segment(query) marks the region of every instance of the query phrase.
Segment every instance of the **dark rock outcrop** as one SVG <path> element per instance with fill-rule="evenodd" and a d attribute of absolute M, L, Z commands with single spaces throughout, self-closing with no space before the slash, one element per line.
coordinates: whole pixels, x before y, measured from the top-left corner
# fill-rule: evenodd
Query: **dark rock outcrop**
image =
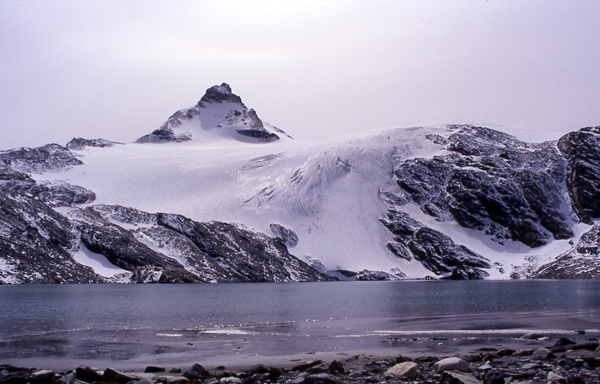
<path fill-rule="evenodd" d="M 574 210 L 581 221 L 591 225 L 594 219 L 600 218 L 600 127 L 587 127 L 575 132 L 572 132 L 562 137 L 558 142 L 557 146 L 563 154 L 568 159 L 567 177 L 567 181 L 569 188 L 569 192 Z"/>
<path fill-rule="evenodd" d="M 71 256 L 72 251 L 78 244 L 78 234 L 70 220 L 36 199 L 27 196 L 4 188 L 0 188 L 0 254 L 5 265 L 0 271 L 0 283 L 91 283 L 100 281 L 97 275 L 89 268 L 76 263 Z"/>
<path fill-rule="evenodd" d="M 358 272 L 356 276 L 356 280 L 361 281 L 388 281 L 401 280 L 407 276 L 398 270 L 395 274 L 382 271 L 369 270 L 365 269 Z"/>
<path fill-rule="evenodd" d="M 82 211 L 81 218 L 86 220 L 77 222 L 81 232 L 81 241 L 91 252 L 104 255 L 111 263 L 126 270 L 132 270 L 138 267 L 149 265 L 150 266 L 176 266 L 177 263 L 169 259 L 165 260 L 164 256 L 156 252 L 137 240 L 131 232 L 102 218 L 91 206 Z"/>
<path fill-rule="evenodd" d="M 549 279 L 596 279 L 600 278 L 600 223 L 596 223 L 587 233 L 583 234 L 575 246 L 568 252 L 560 256 L 554 261 L 544 265 L 534 272 L 530 277 L 534 278 Z"/>
<path fill-rule="evenodd" d="M 38 200 L 43 202 L 51 207 L 64 207 L 68 206 L 92 203 L 96 198 L 96 194 L 91 190 L 78 186 L 62 182 L 52 183 L 48 182 L 36 183 L 32 179 L 30 182 L 26 181 L 14 181 L 6 185 L 11 190 L 33 197 Z"/>
<path fill-rule="evenodd" d="M 48 144 L 43 146 L 34 148 L 22 148 L 5 151 L 0 151 L 0 169 L 10 169 L 14 171 L 29 173 L 39 173 L 64 170 L 83 163 L 76 155 L 67 148 L 57 144 Z"/>
<path fill-rule="evenodd" d="M 245 113 L 246 117 L 242 117 L 242 121 L 246 120 L 247 121 L 243 124 L 248 126 L 242 129 L 235 129 L 240 134 L 252 138 L 257 139 L 262 142 L 268 142 L 278 140 L 279 136 L 265 129 L 262 120 L 258 116 L 254 109 L 250 109 L 242 112 L 239 116 L 243 116 Z"/>
<path fill-rule="evenodd" d="M 458 279 L 479 279 L 489 275 L 479 268 L 492 268 L 489 260 L 464 246 L 455 244 L 449 236 L 425 226 L 412 218 L 406 213 L 392 208 L 381 221 L 394 236 L 394 241 L 387 244 L 388 249 L 397 256 L 410 261 L 414 259 L 420 262 L 428 269 L 438 275 L 447 275 L 451 278 Z M 390 200 L 388 195 L 388 203 L 393 204 L 394 199 Z"/>
<path fill-rule="evenodd" d="M 292 248 L 298 244 L 299 238 L 295 232 L 287 228 L 286 228 L 279 224 L 271 223 L 270 228 L 273 234 L 284 243 L 287 247 Z"/>
<path fill-rule="evenodd" d="M 122 143 L 111 141 L 104 139 L 100 138 L 96 139 L 87 139 L 79 137 L 71 140 L 66 144 L 66 148 L 70 150 L 81 150 L 87 147 L 98 147 L 102 148 L 107 147 L 112 147 Z"/>
<path fill-rule="evenodd" d="M 287 248 L 281 240 L 270 238 L 261 233 L 257 233 L 235 225 L 220 222 L 198 223 L 180 215 L 158 213 L 157 218 L 158 225 L 178 233 L 190 241 L 204 254 L 220 264 L 229 268 L 240 281 L 258 282 L 267 281 L 281 282 L 290 281 L 311 281 L 328 280 L 330 278 L 288 253 Z"/>
<path fill-rule="evenodd" d="M 161 125 L 161 128 L 155 130 L 150 134 L 140 137 L 135 143 L 150 143 L 173 142 L 182 142 L 191 140 L 192 136 L 187 132 L 179 134 L 175 134 L 175 132 L 167 127 Z M 174 115 L 168 120 L 171 120 Z"/>
<path fill-rule="evenodd" d="M 221 103 L 225 102 L 236 103 L 241 105 L 245 107 L 242 102 L 241 97 L 232 93 L 231 87 L 227 83 L 223 83 L 219 86 L 215 85 L 206 90 L 205 95 L 201 98 L 200 102 L 205 103 Z"/>
<path fill-rule="evenodd" d="M 81 243 L 92 252 L 103 255 L 113 264 L 125 270 L 134 272 L 133 282 L 155 282 L 155 280 L 148 277 L 151 272 L 160 272 L 158 282 L 173 283 L 184 283 L 201 282 L 198 278 L 187 270 L 180 264 L 174 260 L 154 251 L 144 244 L 140 242 L 128 231 L 116 225 L 105 223 L 101 225 L 81 225 Z"/>
<path fill-rule="evenodd" d="M 551 239 L 567 239 L 573 236 L 571 228 L 572 219 L 564 213 L 568 211 L 569 203 L 565 198 L 566 161 L 551 142 L 539 144 L 526 144 L 509 135 L 486 128 L 467 126 L 448 126 L 450 130 L 457 131 L 448 137 L 446 149 L 454 153 L 429 159 L 421 158 L 406 160 L 396 166 L 395 173 L 398 184 L 405 193 L 405 198 L 418 204 L 423 212 L 439 221 L 454 220 L 464 227 L 481 231 L 502 245 L 506 240 L 519 241 L 531 247 L 538 247 L 546 244 Z"/>

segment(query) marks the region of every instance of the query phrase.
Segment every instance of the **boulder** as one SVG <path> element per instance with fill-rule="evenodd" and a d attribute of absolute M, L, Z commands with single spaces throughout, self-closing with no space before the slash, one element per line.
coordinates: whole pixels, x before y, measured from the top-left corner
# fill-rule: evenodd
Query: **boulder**
<path fill-rule="evenodd" d="M 547 379 L 549 383 L 554 384 L 562 384 L 566 383 L 566 379 L 562 376 L 552 371 L 548 373 Z"/>
<path fill-rule="evenodd" d="M 487 373 L 484 378 L 484 384 L 505 384 L 505 379 L 504 375 L 501 371 L 497 370 L 492 370 Z"/>
<path fill-rule="evenodd" d="M 175 376 L 177 377 L 169 377 L 167 380 L 167 384 L 186 384 L 190 381 L 187 378 L 179 376 Z"/>
<path fill-rule="evenodd" d="M 337 360 L 333 360 L 328 366 L 328 369 L 329 373 L 334 374 L 341 374 L 345 373 L 344 367 L 343 366 L 341 362 Z"/>
<path fill-rule="evenodd" d="M 565 352 L 564 358 L 572 360 L 582 360 L 590 366 L 595 368 L 600 366 L 600 351 L 591 351 L 582 349 L 580 350 L 573 350 Z"/>
<path fill-rule="evenodd" d="M 125 384 L 131 381 L 135 380 L 135 378 L 118 371 L 111 368 L 108 368 L 104 371 L 103 376 L 106 381 L 111 381 L 120 384 Z"/>
<path fill-rule="evenodd" d="M 183 374 L 184 377 L 188 379 L 193 381 L 196 380 L 201 380 L 210 376 L 210 374 L 202 365 L 198 364 L 194 364 L 188 371 Z"/>
<path fill-rule="evenodd" d="M 533 359 L 544 360 L 546 359 L 555 357 L 555 356 L 552 352 L 545 348 L 539 348 L 533 352 L 532 357 Z"/>
<path fill-rule="evenodd" d="M 31 375 L 31 383 L 36 384 L 51 384 L 54 382 L 55 376 L 55 372 L 54 372 L 50 370 L 41 370 L 39 371 L 33 372 Z"/>
<path fill-rule="evenodd" d="M 104 381 L 104 377 L 94 369 L 89 367 L 78 367 L 75 371 L 75 376 L 76 380 L 78 380 L 90 383 L 98 381 Z"/>
<path fill-rule="evenodd" d="M 402 362 L 404 363 L 397 364 L 386 371 L 386 375 L 397 377 L 401 377 L 409 379 L 417 379 L 421 377 L 422 373 L 421 368 L 418 364 L 411 362 Z"/>
<path fill-rule="evenodd" d="M 433 368 L 439 371 L 458 370 L 458 371 L 465 370 L 469 368 L 469 363 L 461 358 L 455 357 L 449 357 L 451 358 L 446 358 L 439 361 L 434 364 Z"/>
<path fill-rule="evenodd" d="M 11 365 L 5 364 L 0 364 L 0 383 L 13 384 L 25 384 L 33 382 L 32 378 L 36 371 L 35 369 L 30 368 L 16 367 Z"/>
<path fill-rule="evenodd" d="M 511 355 L 517 357 L 529 356 L 532 354 L 532 350 L 528 350 L 520 349 L 518 350 L 517 350 Z"/>
<path fill-rule="evenodd" d="M 54 382 L 57 384 L 74 384 L 76 380 L 75 378 L 75 374 L 74 372 L 70 372 L 61 377 L 57 378 L 59 379 Z"/>
<path fill-rule="evenodd" d="M 467 373 L 457 372 L 444 372 L 441 378 L 440 384 L 484 384 L 473 376 Z"/>
<path fill-rule="evenodd" d="M 561 337 L 554 345 L 553 347 L 560 347 L 565 346 L 578 344 L 576 342 L 570 339 L 563 337 Z"/>
<path fill-rule="evenodd" d="M 521 368 L 524 370 L 536 370 L 542 367 L 539 364 L 535 363 L 526 363 L 528 364 L 524 364 Z"/>
<path fill-rule="evenodd" d="M 584 350 L 595 351 L 599 348 L 600 344 L 597 342 L 590 342 L 586 343 L 582 343 L 576 344 L 570 347 L 569 348 L 569 349 L 574 350 Z"/>
<path fill-rule="evenodd" d="M 320 373 L 318 374 L 310 375 L 306 376 L 302 382 L 302 384 L 319 384 L 317 383 L 326 384 L 339 384 L 339 382 L 334 375 L 333 375 L 326 373 Z"/>
<path fill-rule="evenodd" d="M 144 373 L 157 373 L 164 372 L 167 370 L 163 367 L 151 366 L 147 366 L 144 371 Z"/>
<path fill-rule="evenodd" d="M 580 376 L 574 375 L 569 375 L 566 379 L 566 384 L 586 384 L 585 380 Z"/>
<path fill-rule="evenodd" d="M 242 384 L 242 380 L 239 378 L 229 376 L 231 377 L 224 377 L 219 380 L 219 383 L 222 384 Z"/>

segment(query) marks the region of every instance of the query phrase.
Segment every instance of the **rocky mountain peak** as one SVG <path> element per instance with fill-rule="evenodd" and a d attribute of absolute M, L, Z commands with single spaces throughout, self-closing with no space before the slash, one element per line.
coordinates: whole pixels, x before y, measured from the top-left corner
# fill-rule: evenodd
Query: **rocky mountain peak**
<path fill-rule="evenodd" d="M 243 103 L 240 96 L 233 94 L 230 86 L 226 83 L 208 88 L 205 94 L 197 104 L 192 107 L 177 111 L 159 128 L 147 135 L 141 137 L 135 142 L 140 143 L 152 143 L 198 141 L 210 142 L 215 140 L 230 139 L 251 143 L 265 143 L 280 140 L 279 133 L 291 139 L 291 137 L 281 130 L 262 121 L 258 116 L 255 110 L 247 108 Z"/>
<path fill-rule="evenodd" d="M 216 85 L 211 87 L 207 89 L 205 95 L 201 98 L 200 103 L 221 103 L 226 102 L 237 103 L 243 105 L 242 101 L 240 96 L 233 94 L 230 86 L 226 83 L 222 83 L 221 85 Z"/>

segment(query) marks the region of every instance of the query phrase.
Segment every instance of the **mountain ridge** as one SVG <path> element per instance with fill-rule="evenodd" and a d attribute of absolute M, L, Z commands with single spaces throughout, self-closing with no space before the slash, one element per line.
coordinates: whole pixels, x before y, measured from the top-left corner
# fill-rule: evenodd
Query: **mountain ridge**
<path fill-rule="evenodd" d="M 180 109 L 163 126 L 172 133 L 129 144 L 114 143 L 103 139 L 73 139 L 65 148 L 57 144 L 0 152 L 0 190 L 6 197 L 4 210 L 20 220 L 1 218 L 0 283 L 59 282 L 229 282 L 252 281 L 316 281 L 340 279 L 379 280 L 431 278 L 467 279 L 494 278 L 597 278 L 599 274 L 597 226 L 592 226 L 600 211 L 596 203 L 600 188 L 600 127 L 587 127 L 545 143 L 527 143 L 494 129 L 469 125 L 452 125 L 383 130 L 325 143 L 304 143 L 285 139 L 265 140 L 239 133 L 241 120 L 251 121 L 255 115 L 225 83 L 209 89 L 189 116 Z M 55 275 L 33 278 L 15 248 L 16 239 L 37 239 L 40 260 L 49 260 L 58 252 L 75 267 L 56 269 Z M 187 127 L 183 124 L 207 111 L 206 104 L 219 110 L 210 117 L 222 119 L 215 136 L 205 136 L 202 126 L 190 140 L 177 140 Z M 52 231 L 38 225 L 24 224 L 41 215 L 55 217 Z M 90 270 L 94 259 L 114 264 L 116 270 Z M 56 239 L 50 234 L 65 233 Z"/>

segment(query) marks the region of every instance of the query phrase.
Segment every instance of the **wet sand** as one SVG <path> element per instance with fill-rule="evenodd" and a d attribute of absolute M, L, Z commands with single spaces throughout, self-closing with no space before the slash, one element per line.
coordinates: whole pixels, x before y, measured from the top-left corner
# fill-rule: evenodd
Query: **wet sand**
<path fill-rule="evenodd" d="M 274 324 L 208 329 L 127 329 L 116 331 L 102 331 L 87 329 L 32 335 L 1 337 L 0 342 L 0 363 L 49 369 L 59 372 L 83 365 L 104 369 L 108 367 L 126 371 L 143 371 L 146 366 L 177 367 L 185 369 L 198 362 L 210 370 L 222 365 L 233 371 L 239 371 L 258 364 L 287 368 L 307 361 L 322 360 L 354 361 L 393 358 L 399 355 L 415 357 L 429 355 L 442 357 L 475 351 L 480 348 L 513 349 L 533 349 L 546 346 L 562 336 L 581 342 L 600 336 L 600 309 L 569 312 L 546 312 L 500 313 L 418 317 L 409 316 L 393 319 L 336 319 L 298 323 Z M 533 332 L 541 336 L 536 339 L 522 339 L 522 335 Z"/>

